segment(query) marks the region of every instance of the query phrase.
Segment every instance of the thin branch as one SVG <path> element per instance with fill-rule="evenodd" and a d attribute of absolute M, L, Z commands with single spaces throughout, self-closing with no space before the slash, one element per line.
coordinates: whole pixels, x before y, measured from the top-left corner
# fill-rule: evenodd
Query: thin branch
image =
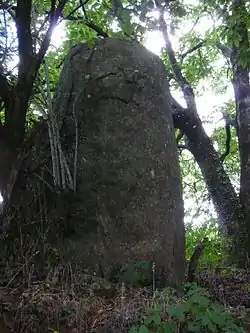
<path fill-rule="evenodd" d="M 6 3 L 2 1 L 0 1 L 0 9 L 7 11 L 10 16 L 11 16 L 14 21 L 15 21 L 16 17 L 15 12 L 16 8 L 17 7 L 11 4 Z"/>
<path fill-rule="evenodd" d="M 66 19 L 70 21 L 79 21 L 84 23 L 82 24 L 84 24 L 96 32 L 98 36 L 101 36 L 105 38 L 108 38 L 109 36 L 103 29 L 91 21 L 82 17 L 81 16 L 77 17 L 70 15 L 68 15 L 63 19 L 67 20 Z"/>
<path fill-rule="evenodd" d="M 82 8 L 84 12 L 85 13 L 86 13 L 84 9 L 84 6 L 91 0 L 85 0 L 84 2 L 80 1 L 80 4 L 67 15 L 64 19 L 68 19 L 68 18 L 73 16 L 73 15 L 78 9 Z"/>
<path fill-rule="evenodd" d="M 166 51 L 168 55 L 175 78 L 182 90 L 187 106 L 189 110 L 197 115 L 197 110 L 196 106 L 194 93 L 192 88 L 190 84 L 187 80 L 182 74 L 181 68 L 176 58 L 175 53 L 173 49 L 172 44 L 169 37 L 168 29 L 164 16 L 164 8 L 158 4 L 157 8 L 159 11 L 159 21 L 160 31 L 162 32 L 165 43 Z"/>
<path fill-rule="evenodd" d="M 55 115 L 52 110 L 52 102 L 50 88 L 49 73 L 46 61 L 44 61 L 45 81 L 46 79 L 47 87 L 47 94 L 46 98 L 48 110 L 48 113 L 43 115 L 44 117 L 47 116 L 47 121 L 49 138 L 51 151 L 52 165 L 54 184 L 54 186 L 59 186 L 60 188 L 60 179 L 59 164 L 60 166 L 59 160 L 58 147 L 58 143 L 59 139 L 57 131 L 55 127 L 56 122 L 56 118 Z"/>
<path fill-rule="evenodd" d="M 54 12 L 54 16 L 52 12 L 51 15 L 50 20 L 50 24 L 45 36 L 42 42 L 37 56 L 36 71 L 38 70 L 49 47 L 53 31 L 55 28 L 57 24 L 57 22 L 59 18 L 62 14 L 62 12 L 67 2 L 67 0 L 61 0 L 58 5 L 55 11 Z"/>
<path fill-rule="evenodd" d="M 98 35 L 104 37 L 104 38 L 108 38 L 109 36 L 109 35 L 94 23 L 90 21 L 85 21 L 85 24 L 90 28 L 95 31 Z"/>
<path fill-rule="evenodd" d="M 206 43 L 206 41 L 200 41 L 199 43 L 185 52 L 181 55 L 181 59 L 183 62 L 183 60 L 187 55 L 192 53 L 198 49 L 199 49 L 205 45 Z"/>
<path fill-rule="evenodd" d="M 231 119 L 230 121 L 231 115 L 229 114 L 225 114 L 224 116 L 225 120 L 225 124 L 226 140 L 225 147 L 226 147 L 225 151 L 221 156 L 220 158 L 221 162 L 224 162 L 225 158 L 230 154 L 231 136 Z"/>

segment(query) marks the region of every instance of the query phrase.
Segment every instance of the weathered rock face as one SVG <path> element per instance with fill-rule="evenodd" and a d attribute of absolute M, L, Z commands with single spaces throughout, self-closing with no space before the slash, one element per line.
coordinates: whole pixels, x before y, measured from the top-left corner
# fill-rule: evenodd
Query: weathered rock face
<path fill-rule="evenodd" d="M 126 41 L 105 39 L 97 42 L 92 50 L 85 45 L 77 45 L 70 50 L 63 69 L 54 103 L 54 111 L 57 117 L 65 155 L 72 171 L 75 161 L 75 143 L 77 134 L 77 147 L 78 153 L 76 175 L 77 192 L 71 195 L 71 200 L 59 205 L 56 195 L 51 192 L 48 186 L 44 186 L 40 195 L 37 191 L 42 178 L 53 187 L 52 179 L 47 170 L 51 168 L 51 162 L 48 135 L 45 128 L 38 136 L 32 151 L 32 158 L 27 159 L 16 186 L 16 194 L 26 181 L 26 188 L 22 194 L 29 209 L 33 205 L 30 194 L 31 186 L 36 195 L 46 198 L 46 210 L 49 217 L 55 219 L 56 215 L 63 219 L 67 219 L 68 223 L 74 231 L 75 240 L 70 241 L 72 247 L 84 266 L 100 263 L 104 271 L 115 264 L 144 260 L 153 260 L 156 265 L 156 277 L 172 283 L 178 283 L 182 280 L 184 272 L 184 233 L 182 193 L 177 151 L 171 114 L 170 100 L 165 71 L 162 61 L 139 44 Z M 34 220 L 36 211 L 34 207 L 24 214 Z M 36 177 L 30 171 L 35 169 Z M 76 134 L 76 120 L 78 130 Z"/>

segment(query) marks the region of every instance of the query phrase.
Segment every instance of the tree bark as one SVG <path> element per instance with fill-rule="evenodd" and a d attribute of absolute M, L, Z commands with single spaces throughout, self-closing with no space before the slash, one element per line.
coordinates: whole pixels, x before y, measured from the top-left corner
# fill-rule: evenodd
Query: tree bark
<path fill-rule="evenodd" d="M 221 231 L 225 235 L 233 236 L 239 232 L 241 219 L 241 207 L 239 199 L 221 162 L 217 153 L 214 148 L 210 139 L 207 135 L 204 129 L 200 118 L 189 112 L 189 110 L 182 107 L 175 101 L 172 101 L 173 117 L 175 127 L 180 129 L 186 135 L 188 148 L 193 155 L 200 168 L 206 184 L 208 191 L 212 198 L 219 217 Z"/>
<path fill-rule="evenodd" d="M 232 1 L 232 14 L 235 18 L 239 18 L 236 24 L 230 28 L 240 34 L 240 37 L 237 45 L 233 43 L 230 59 L 233 73 L 232 82 L 234 90 L 235 102 L 236 110 L 237 130 L 239 148 L 240 162 L 240 193 L 239 195 L 241 204 L 244 210 L 244 218 L 242 221 L 239 235 L 241 242 L 241 246 L 247 258 L 247 266 L 249 266 L 250 246 L 250 95 L 249 72 L 249 61 L 245 54 L 249 48 L 249 40 L 247 23 L 248 11 L 247 13 L 245 2 L 241 0 Z"/>

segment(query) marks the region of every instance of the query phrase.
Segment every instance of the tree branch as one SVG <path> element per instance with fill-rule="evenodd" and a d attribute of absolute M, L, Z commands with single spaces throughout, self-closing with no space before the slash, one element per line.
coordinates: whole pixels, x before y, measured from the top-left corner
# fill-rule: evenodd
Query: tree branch
<path fill-rule="evenodd" d="M 73 17 L 73 15 L 78 9 L 82 8 L 84 12 L 84 13 L 86 17 L 86 11 L 84 10 L 84 6 L 91 0 L 85 0 L 84 2 L 80 1 L 80 4 L 69 13 L 64 19 L 68 19 L 69 17 Z M 87 16 L 86 19 L 88 19 Z"/>
<path fill-rule="evenodd" d="M 68 0 L 60 0 L 57 8 L 54 8 L 54 0 L 52 0 L 51 5 L 52 12 L 50 14 L 49 18 L 50 20 L 49 27 L 41 44 L 41 47 L 36 55 L 33 49 L 33 44 L 30 25 L 31 19 L 32 0 L 19 0 L 17 4 L 16 15 L 16 21 L 18 40 L 19 55 L 20 59 L 17 85 L 12 90 L 13 95 L 6 110 L 5 127 L 9 142 L 17 148 L 19 149 L 24 139 L 25 133 L 25 128 L 26 116 L 33 87 L 37 74 L 49 46 L 53 31 L 62 12 Z"/>
<path fill-rule="evenodd" d="M 82 22 L 91 29 L 95 31 L 99 37 L 100 36 L 107 38 L 110 36 L 104 30 L 94 23 L 88 19 L 83 17 L 77 17 L 70 15 L 68 15 L 64 18 L 63 19 L 71 21 L 80 21 Z"/>
<path fill-rule="evenodd" d="M 197 110 L 196 106 L 194 93 L 192 88 L 190 84 L 187 80 L 182 74 L 181 68 L 179 65 L 174 52 L 169 36 L 168 29 L 164 16 L 164 8 L 160 5 L 159 5 L 157 0 L 156 4 L 157 8 L 159 11 L 159 22 L 160 30 L 162 33 L 165 43 L 166 50 L 176 80 L 181 88 L 189 111 L 195 113 L 197 116 Z"/>
<path fill-rule="evenodd" d="M 15 21 L 16 18 L 15 13 L 16 7 L 15 5 L 6 3 L 1 0 L 0 3 L 0 9 L 7 11 L 14 21 Z"/>
<path fill-rule="evenodd" d="M 33 49 L 31 31 L 30 24 L 31 26 L 31 18 L 32 0 L 18 0 L 17 4 L 16 15 L 16 24 L 18 43 L 19 62 L 18 67 L 18 81 L 25 81 L 27 77 L 27 73 L 32 65 L 33 61 Z"/>
<path fill-rule="evenodd" d="M 195 277 L 199 262 L 199 261 L 208 242 L 208 238 L 206 236 L 201 242 L 197 244 L 191 257 L 189 262 L 187 276 L 187 282 L 191 283 L 195 282 Z"/>
<path fill-rule="evenodd" d="M 231 116 L 232 115 L 226 114 L 224 115 L 225 121 L 225 129 L 226 135 L 225 152 L 221 155 L 220 159 L 222 163 L 224 162 L 225 158 L 229 155 L 230 151 L 231 137 L 231 125 L 232 125 L 230 120 Z"/>
<path fill-rule="evenodd" d="M 181 59 L 183 62 L 183 60 L 187 55 L 192 53 L 198 49 L 199 49 L 205 45 L 206 43 L 206 41 L 202 41 L 200 42 L 195 46 L 191 48 L 181 55 Z"/>
<path fill-rule="evenodd" d="M 56 0 L 51 0 L 51 7 L 50 12 L 53 17 L 55 14 L 56 4 Z"/>
<path fill-rule="evenodd" d="M 36 67 L 36 71 L 38 71 L 39 68 L 47 51 L 48 47 L 49 47 L 53 31 L 55 28 L 59 18 L 62 14 L 62 12 L 67 2 L 67 0 L 60 0 L 60 1 L 57 7 L 54 11 L 54 13 L 51 13 L 50 20 L 50 24 L 45 36 L 41 44 L 37 57 Z"/>
<path fill-rule="evenodd" d="M 101 36 L 105 38 L 107 38 L 110 36 L 98 26 L 92 22 L 90 21 L 85 21 L 85 23 L 86 25 L 97 33 L 97 35 Z"/>
<path fill-rule="evenodd" d="M 230 59 L 232 54 L 232 49 L 227 46 L 226 46 L 219 42 L 217 42 L 216 45 L 217 47 L 222 53 L 225 58 Z"/>

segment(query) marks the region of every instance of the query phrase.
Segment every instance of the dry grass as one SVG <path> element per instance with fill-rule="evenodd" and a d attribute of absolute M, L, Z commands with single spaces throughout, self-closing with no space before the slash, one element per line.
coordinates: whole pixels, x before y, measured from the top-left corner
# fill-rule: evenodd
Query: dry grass
<path fill-rule="evenodd" d="M 138 323 L 142 314 L 152 301 L 152 290 L 143 288 L 135 290 L 122 285 L 111 284 L 103 279 L 90 276 L 78 270 L 73 271 L 70 266 L 65 268 L 60 267 L 50 272 L 44 281 L 34 281 L 30 280 L 26 286 L 22 285 L 17 288 L 11 287 L 2 287 L 0 290 L 0 304 L 2 309 L 1 313 L 0 332 L 3 333 L 11 332 L 26 333 L 61 332 L 59 333 L 102 332 L 127 332 L 128 328 Z"/>
<path fill-rule="evenodd" d="M 148 308 L 157 304 L 161 304 L 168 308 L 168 302 L 174 301 L 163 292 L 154 294 L 152 288 L 133 289 L 121 284 L 113 284 L 103 279 L 88 274 L 78 269 L 74 269 L 68 264 L 49 271 L 46 278 L 40 281 L 32 275 L 32 264 L 29 271 L 26 270 L 26 280 L 23 273 L 19 276 L 22 266 L 18 269 L 4 286 L 0 287 L 0 304 L 1 308 L 0 325 L 0 333 L 80 333 L 84 332 L 93 333 L 125 333 L 131 327 L 139 323 L 142 316 Z M 226 309 L 239 318 L 249 316 L 249 309 L 234 307 Z M 218 285 L 211 273 L 206 281 L 210 286 Z M 182 301 L 177 297 L 173 303 Z"/>

